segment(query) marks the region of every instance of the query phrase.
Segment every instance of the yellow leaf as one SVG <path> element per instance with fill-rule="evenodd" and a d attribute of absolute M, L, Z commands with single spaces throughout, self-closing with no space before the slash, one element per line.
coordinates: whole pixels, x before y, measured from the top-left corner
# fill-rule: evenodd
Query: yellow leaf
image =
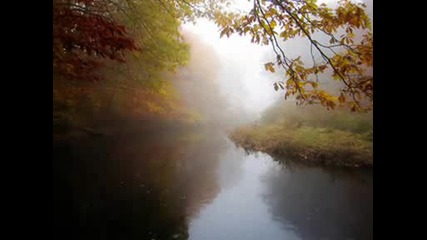
<path fill-rule="evenodd" d="M 275 27 L 277 25 L 275 20 L 273 20 L 275 19 L 271 20 L 270 25 L 272 29 L 272 31 Z"/>
<path fill-rule="evenodd" d="M 313 88 L 317 88 L 318 87 L 318 83 L 314 82 L 310 82 L 310 83 Z"/>
<path fill-rule="evenodd" d="M 266 70 L 271 72 L 274 73 L 275 71 L 274 67 L 274 63 L 270 62 L 269 62 L 265 64 L 264 65 L 264 66 Z"/>

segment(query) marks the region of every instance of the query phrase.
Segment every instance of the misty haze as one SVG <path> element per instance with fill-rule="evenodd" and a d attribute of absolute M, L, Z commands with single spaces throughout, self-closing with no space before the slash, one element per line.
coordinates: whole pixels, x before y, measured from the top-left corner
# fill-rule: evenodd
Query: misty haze
<path fill-rule="evenodd" d="M 170 239 L 215 240 L 263 239 L 268 240 L 373 239 L 373 19 L 372 0 L 308 0 L 304 1 L 176 0 L 53 0 L 53 227 L 54 239 L 137 239 L 157 240 Z"/>

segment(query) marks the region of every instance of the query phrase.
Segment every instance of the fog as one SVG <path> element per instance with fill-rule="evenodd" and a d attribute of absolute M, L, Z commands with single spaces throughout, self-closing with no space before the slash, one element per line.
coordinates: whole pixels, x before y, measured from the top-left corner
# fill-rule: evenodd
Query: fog
<path fill-rule="evenodd" d="M 228 114 L 244 116 L 248 118 L 254 118 L 258 116 L 262 110 L 269 106 L 280 94 L 274 91 L 272 85 L 274 81 L 265 77 L 265 72 L 263 64 L 263 58 L 271 49 L 267 46 L 260 46 L 251 43 L 248 37 L 232 36 L 229 38 L 219 38 L 218 28 L 212 23 L 206 20 L 199 20 L 197 25 L 188 24 L 184 26 L 184 34 L 191 47 L 191 60 L 189 65 L 183 71 L 191 69 L 191 78 L 204 77 L 198 81 L 206 81 L 215 83 L 217 89 L 213 89 L 213 91 L 218 91 L 227 105 L 226 109 Z M 205 93 L 212 90 L 205 89 Z M 190 95 L 185 96 L 192 98 Z"/>
<path fill-rule="evenodd" d="M 178 84 L 185 93 L 188 102 L 209 118 L 213 117 L 215 111 L 219 111 L 230 120 L 241 123 L 259 118 L 264 110 L 284 96 L 284 91 L 274 91 L 273 82 L 283 80 L 284 73 L 280 70 L 273 74 L 265 71 L 263 64 L 275 58 L 271 46 L 262 46 L 251 43 L 250 37 L 246 36 L 233 35 L 228 38 L 220 38 L 218 28 L 214 23 L 204 19 L 199 19 L 196 24 L 190 23 L 183 24 L 183 32 L 191 47 L 191 60 L 188 66 L 180 71 Z M 281 44 L 287 55 L 293 58 L 299 55 L 305 63 L 312 64 L 308 39 L 297 38 Z M 246 12 L 251 9 L 251 2 L 238 1 L 229 7 Z M 336 82 L 332 82 L 325 76 L 320 76 L 320 82 L 324 84 L 325 88 L 337 90 L 340 86 Z M 364 2 L 367 6 L 367 12 L 373 21 L 373 0 L 362 1 L 357 2 Z M 332 7 L 336 5 L 337 1 L 331 0 L 320 0 L 319 4 L 324 2 Z M 330 40 L 320 35 L 314 35 L 319 42 L 326 42 Z M 320 59 L 319 54 L 315 58 Z"/>

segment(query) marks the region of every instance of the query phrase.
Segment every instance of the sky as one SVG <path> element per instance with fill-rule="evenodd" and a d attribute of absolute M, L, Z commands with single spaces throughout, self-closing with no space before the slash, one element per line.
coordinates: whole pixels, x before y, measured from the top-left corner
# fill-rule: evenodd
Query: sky
<path fill-rule="evenodd" d="M 218 72 L 218 80 L 222 95 L 226 97 L 231 108 L 238 108 L 242 109 L 255 117 L 259 117 L 262 111 L 275 102 L 275 100 L 284 96 L 284 92 L 276 92 L 273 87 L 273 83 L 280 80 L 280 76 L 267 73 L 264 68 L 264 63 L 268 62 L 272 51 L 271 46 L 261 46 L 250 42 L 250 38 L 237 35 L 233 35 L 229 38 L 225 37 L 219 38 L 219 30 L 215 24 L 205 19 L 200 19 L 196 24 L 188 23 L 183 26 L 184 31 L 189 31 L 200 38 L 207 46 L 211 47 L 218 56 L 221 63 Z M 308 51 L 304 52 L 308 45 L 306 41 L 295 40 L 286 45 L 289 53 L 296 56 L 300 54 L 307 55 Z M 245 11 L 250 10 L 252 5 L 251 1 L 243 0 L 236 0 L 234 5 L 229 6 Z M 372 6 L 373 0 L 354 0 L 360 2 L 364 2 L 368 5 L 367 12 L 372 18 Z M 319 0 L 318 3 L 334 4 L 335 0 Z"/>

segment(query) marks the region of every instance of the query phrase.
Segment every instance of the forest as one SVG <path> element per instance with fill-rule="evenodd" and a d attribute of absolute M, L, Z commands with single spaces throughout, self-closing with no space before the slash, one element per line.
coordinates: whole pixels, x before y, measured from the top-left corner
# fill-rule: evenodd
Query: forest
<path fill-rule="evenodd" d="M 320 105 L 328 109 L 347 108 L 354 112 L 371 111 L 373 102 L 372 51 L 372 36 L 369 18 L 363 10 L 363 4 L 356 4 L 349 1 L 341 1 L 335 12 L 325 4 L 316 5 L 316 1 L 290 1 L 285 4 L 266 1 L 254 1 L 253 9 L 248 13 L 230 11 L 225 7 L 230 3 L 226 1 L 167 1 L 157 0 L 123 1 L 78 0 L 68 1 L 54 0 L 53 53 L 54 133 L 74 132 L 79 131 L 96 132 L 95 125 L 100 128 L 119 125 L 119 121 L 171 121 L 184 124 L 200 121 L 200 112 L 191 107 L 185 105 L 185 93 L 179 92 L 179 71 L 189 63 L 191 57 L 190 36 L 185 36 L 180 27 L 185 22 L 195 22 L 201 18 L 207 18 L 217 24 L 220 37 L 234 34 L 248 35 L 254 44 L 271 45 L 274 54 L 264 66 L 267 71 L 276 72 L 281 75 L 281 80 L 274 83 L 274 89 L 284 91 L 284 98 L 292 98 L 300 105 Z M 301 36 L 309 39 L 313 63 L 307 63 L 299 56 L 293 59 L 285 54 L 280 43 Z M 335 92 L 326 90 L 320 78 L 333 78 L 339 90 Z M 199 78 L 200 90 L 206 95 L 213 94 L 207 80 Z M 329 38 L 329 44 L 322 43 L 310 36 L 321 33 Z M 204 74 L 215 74 L 215 67 L 211 66 Z M 368 29 L 362 34 L 355 34 L 359 29 Z M 318 49 L 318 53 L 312 53 L 314 48 Z M 197 67 L 189 67 L 193 72 Z"/>

